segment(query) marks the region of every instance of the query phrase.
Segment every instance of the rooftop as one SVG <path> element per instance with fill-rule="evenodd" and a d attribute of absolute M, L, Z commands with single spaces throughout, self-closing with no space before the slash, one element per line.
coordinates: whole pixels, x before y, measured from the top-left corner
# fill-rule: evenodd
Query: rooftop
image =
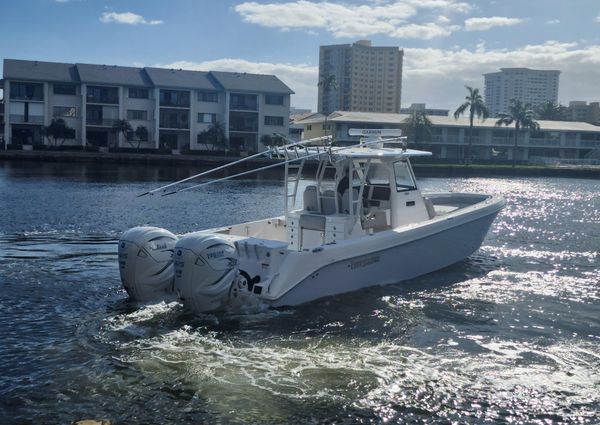
<path fill-rule="evenodd" d="M 177 88 L 216 90 L 234 90 L 250 92 L 260 92 L 284 94 L 293 94 L 294 92 L 276 76 L 270 75 L 215 71 L 197 71 L 148 67 L 142 68 L 111 65 L 62 63 L 8 59 L 4 59 L 3 75 L 5 79 L 36 81 L 88 83 L 136 86 L 155 86 Z"/>
<path fill-rule="evenodd" d="M 81 81 L 86 83 L 109 84 L 113 84 L 135 86 L 152 86 L 152 82 L 148 77 L 143 68 L 128 67 L 113 65 L 78 64 L 75 65 L 79 74 Z"/>
<path fill-rule="evenodd" d="M 339 111 L 335 111 L 326 118 L 328 122 L 372 124 L 399 124 L 410 116 L 406 114 L 359 112 Z M 584 122 L 556 121 L 538 120 L 541 130 L 574 131 L 600 132 L 600 127 Z M 469 118 L 464 116 L 456 119 L 452 116 L 436 116 L 432 115 L 428 117 L 432 124 L 437 126 L 454 127 L 469 127 Z M 295 122 L 298 124 L 306 124 L 321 123 L 325 121 L 325 116 L 321 114 Z M 489 118 L 484 121 L 476 120 L 473 127 L 480 128 L 491 128 L 495 127 L 496 119 Z"/>
<path fill-rule="evenodd" d="M 226 90 L 253 91 L 272 93 L 278 93 L 293 94 L 294 92 L 278 78 L 273 75 L 255 74 L 232 72 L 211 71 L 210 73 L 213 78 Z"/>
<path fill-rule="evenodd" d="M 210 81 L 208 77 L 208 72 L 202 71 L 192 71 L 188 70 L 159 68 L 148 67 L 143 69 L 145 69 L 154 85 L 159 86 L 177 88 L 194 88 L 210 90 L 218 90 L 219 88 Z"/>
<path fill-rule="evenodd" d="M 4 79 L 20 79 L 37 81 L 66 82 L 78 82 L 80 81 L 77 69 L 75 64 L 66 63 L 46 62 L 9 59 L 4 59 L 3 73 Z"/>

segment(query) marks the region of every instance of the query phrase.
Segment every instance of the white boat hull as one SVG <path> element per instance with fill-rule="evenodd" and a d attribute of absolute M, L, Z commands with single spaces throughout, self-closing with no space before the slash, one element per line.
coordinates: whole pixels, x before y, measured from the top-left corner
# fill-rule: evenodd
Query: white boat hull
<path fill-rule="evenodd" d="M 320 298 L 349 292 L 372 286 L 392 284 L 417 277 L 443 268 L 467 258 L 479 248 L 497 214 L 497 212 L 406 242 L 401 242 L 403 238 L 396 234 L 399 244 L 385 249 L 368 252 L 328 264 L 313 270 L 310 276 L 303 279 L 284 294 L 270 303 L 274 307 L 299 305 Z"/>

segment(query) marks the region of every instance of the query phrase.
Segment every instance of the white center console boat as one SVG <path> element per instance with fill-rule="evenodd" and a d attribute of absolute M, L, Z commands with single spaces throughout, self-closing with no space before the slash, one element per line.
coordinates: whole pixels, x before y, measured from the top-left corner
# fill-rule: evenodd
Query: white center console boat
<path fill-rule="evenodd" d="M 119 258 L 121 277 L 124 287 L 132 299 L 145 300 L 176 298 L 193 311 L 204 312 L 225 309 L 229 306 L 261 302 L 273 307 L 298 305 L 319 298 L 356 290 L 370 286 L 396 283 L 446 267 L 469 256 L 479 248 L 496 216 L 506 203 L 501 197 L 471 193 L 432 193 L 424 195 L 419 190 L 410 162 L 411 157 L 431 155 L 427 152 L 386 146 L 390 142 L 402 142 L 395 130 L 350 130 L 365 136 L 357 146 L 305 148 L 305 141 L 269 150 L 269 154 L 284 157 L 282 162 L 258 169 L 285 165 L 285 210 L 282 216 L 177 236 L 166 230 L 153 227 L 137 227 L 124 232 L 119 243 Z M 306 176 L 309 162 L 315 162 L 308 186 L 299 181 Z M 150 192 L 157 193 L 177 186 L 178 182 Z M 184 190 L 224 180 L 219 179 L 184 188 Z M 295 205 L 301 198 L 302 207 Z"/>

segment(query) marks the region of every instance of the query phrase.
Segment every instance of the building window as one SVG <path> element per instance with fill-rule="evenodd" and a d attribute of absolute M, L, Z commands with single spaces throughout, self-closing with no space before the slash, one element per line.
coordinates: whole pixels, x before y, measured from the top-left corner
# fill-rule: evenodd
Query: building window
<path fill-rule="evenodd" d="M 274 105 L 283 105 L 284 103 L 284 96 L 282 95 L 265 95 L 265 104 Z"/>
<path fill-rule="evenodd" d="M 306 129 L 307 131 L 311 131 L 312 129 L 312 125 L 306 125 Z"/>
<path fill-rule="evenodd" d="M 256 111 L 258 110 L 257 95 L 237 93 L 230 93 L 230 110 L 239 110 Z"/>
<path fill-rule="evenodd" d="M 56 117 L 66 118 L 64 117 L 73 118 L 77 117 L 77 111 L 76 107 L 75 107 L 54 106 L 53 109 L 53 117 L 58 118 Z"/>
<path fill-rule="evenodd" d="M 160 90 L 160 106 L 164 106 L 181 107 L 190 108 L 190 91 L 166 90 Z"/>
<path fill-rule="evenodd" d="M 199 91 L 198 94 L 198 101 L 201 102 L 208 102 L 217 103 L 218 101 L 218 93 L 214 92 L 209 92 Z"/>
<path fill-rule="evenodd" d="M 44 101 L 43 84 L 39 83 L 30 83 L 10 82 L 10 99 L 17 100 L 29 100 Z"/>
<path fill-rule="evenodd" d="M 197 123 L 216 123 L 216 114 L 214 113 L 198 113 Z"/>
<path fill-rule="evenodd" d="M 53 87 L 53 93 L 56 95 L 76 95 L 76 85 L 72 84 L 54 84 Z"/>
<path fill-rule="evenodd" d="M 284 118 L 279 116 L 265 116 L 264 119 L 264 123 L 265 125 L 276 126 L 283 126 L 284 124 Z"/>
<path fill-rule="evenodd" d="M 144 110 L 133 110 L 129 109 L 131 110 L 127 110 L 127 119 L 130 120 L 148 120 L 148 111 Z"/>
<path fill-rule="evenodd" d="M 87 88 L 87 103 L 119 104 L 119 96 L 117 87 L 90 86 L 89 86 Z"/>
<path fill-rule="evenodd" d="M 149 97 L 149 90 L 146 88 L 129 88 L 129 98 L 146 99 L 150 98 Z"/>

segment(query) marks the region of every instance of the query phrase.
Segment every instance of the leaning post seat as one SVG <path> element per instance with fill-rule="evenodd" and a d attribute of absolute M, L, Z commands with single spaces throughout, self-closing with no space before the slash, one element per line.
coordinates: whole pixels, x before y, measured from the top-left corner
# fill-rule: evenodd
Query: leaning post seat
<path fill-rule="evenodd" d="M 313 185 L 308 185 L 304 191 L 303 196 L 303 205 L 305 211 L 315 212 L 319 212 L 318 204 L 318 200 L 317 187 Z"/>

